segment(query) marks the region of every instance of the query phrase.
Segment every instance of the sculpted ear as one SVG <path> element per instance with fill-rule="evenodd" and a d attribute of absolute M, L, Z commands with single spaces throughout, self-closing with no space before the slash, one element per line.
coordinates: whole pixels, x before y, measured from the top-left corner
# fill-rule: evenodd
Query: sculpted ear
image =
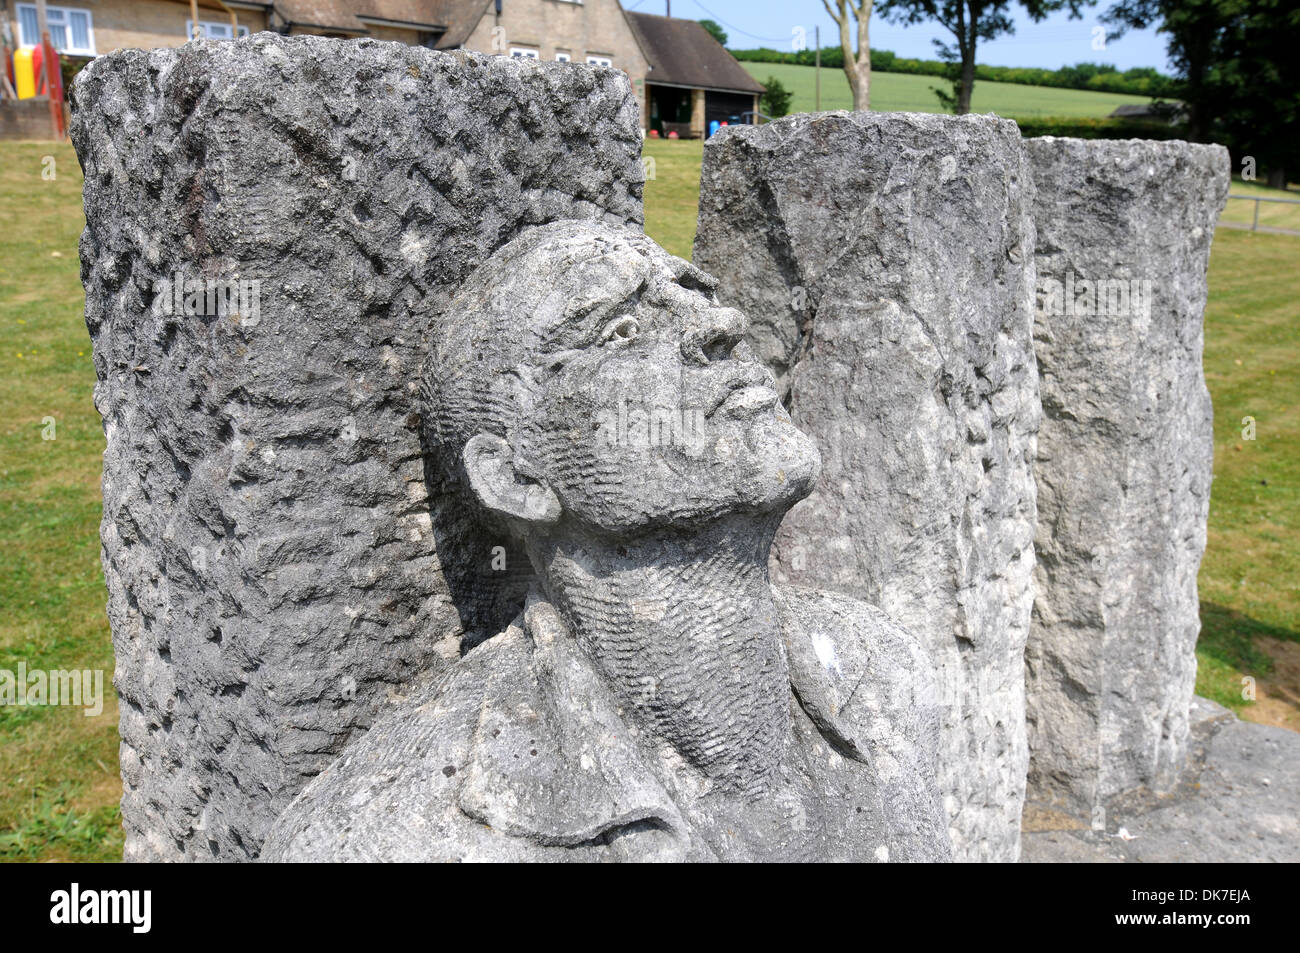
<path fill-rule="evenodd" d="M 503 516 L 532 524 L 550 524 L 558 520 L 561 510 L 559 500 L 549 487 L 520 473 L 514 465 L 513 453 L 508 443 L 497 434 L 479 433 L 467 442 L 462 453 L 462 461 L 473 493 L 484 507 Z"/>

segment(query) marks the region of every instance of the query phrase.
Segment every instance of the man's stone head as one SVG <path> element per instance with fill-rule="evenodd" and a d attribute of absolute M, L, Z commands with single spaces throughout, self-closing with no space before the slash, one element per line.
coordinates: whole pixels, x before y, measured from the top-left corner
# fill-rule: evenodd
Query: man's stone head
<path fill-rule="evenodd" d="M 563 222 L 531 229 L 504 247 L 465 282 L 435 330 L 424 380 L 428 433 L 445 462 L 460 467 L 476 499 L 523 537 L 557 524 L 590 533 L 621 536 L 668 526 L 688 526 L 733 512 L 780 513 L 812 491 L 820 461 L 812 440 L 795 428 L 778 400 L 770 374 L 749 356 L 743 314 L 716 304 L 713 279 L 630 230 L 586 222 Z"/>

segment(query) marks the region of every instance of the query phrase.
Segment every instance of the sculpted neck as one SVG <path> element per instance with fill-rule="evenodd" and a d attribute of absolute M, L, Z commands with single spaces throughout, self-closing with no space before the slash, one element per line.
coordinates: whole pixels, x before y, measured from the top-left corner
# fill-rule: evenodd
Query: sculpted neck
<path fill-rule="evenodd" d="M 789 681 L 766 563 L 781 512 L 760 518 L 730 516 L 685 533 L 677 531 L 617 542 L 571 537 L 530 546 L 549 597 L 573 631 L 581 648 L 608 679 L 641 725 L 665 741 L 721 788 L 751 794 L 762 794 L 782 755 L 789 727 Z"/>

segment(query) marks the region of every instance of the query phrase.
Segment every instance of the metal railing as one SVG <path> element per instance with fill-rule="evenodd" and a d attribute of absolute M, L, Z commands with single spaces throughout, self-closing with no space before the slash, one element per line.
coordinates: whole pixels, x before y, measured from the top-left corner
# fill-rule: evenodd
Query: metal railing
<path fill-rule="evenodd" d="M 1265 202 L 1300 205 L 1300 199 L 1287 199 L 1270 197 L 1230 194 L 1226 198 L 1255 202 L 1252 222 L 1248 229 L 1252 231 L 1262 231 L 1284 234 L 1300 235 L 1300 230 L 1259 225 L 1259 210 L 1261 202 Z M 1229 227 L 1244 229 L 1248 227 L 1244 223 L 1221 220 L 1219 224 Z"/>

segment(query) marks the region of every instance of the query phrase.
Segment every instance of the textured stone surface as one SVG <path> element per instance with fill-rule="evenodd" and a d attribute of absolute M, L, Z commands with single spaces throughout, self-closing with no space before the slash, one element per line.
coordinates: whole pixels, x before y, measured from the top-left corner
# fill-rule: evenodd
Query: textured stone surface
<path fill-rule="evenodd" d="M 1098 819 L 1098 829 L 1044 829 L 1023 834 L 1023 862 L 1132 862 L 1151 863 L 1300 862 L 1300 733 L 1238 720 L 1230 711 L 1204 698 L 1195 698 L 1191 705 L 1187 769 L 1172 792 L 1161 796 L 1146 790 L 1113 798 Z"/>
<path fill-rule="evenodd" d="M 839 666 L 829 671 L 835 692 L 847 697 L 864 677 L 873 684 L 844 719 L 853 726 L 846 735 L 878 769 L 839 754 L 805 707 L 796 676 L 782 694 L 791 726 L 778 782 L 754 797 L 709 788 L 673 751 L 638 738 L 635 722 L 624 718 L 617 694 L 582 652 L 549 603 L 536 602 L 518 624 L 473 649 L 437 688 L 389 714 L 307 787 L 275 823 L 264 847 L 263 860 L 303 862 L 376 861 L 942 861 L 950 856 L 932 773 L 938 723 L 929 664 L 916 642 L 866 603 L 812 590 L 781 589 L 775 595 L 790 607 L 782 622 L 815 660 L 817 647 L 836 646 Z"/>
<path fill-rule="evenodd" d="M 1043 410 L 1036 468 L 1039 516 L 1034 621 L 1026 655 L 1031 798 L 1086 816 L 1114 795 L 1143 786 L 1162 792 L 1176 781 L 1185 758 L 1199 619 L 1196 578 L 1205 543 L 1212 470 L 1212 411 L 1202 369 L 1202 325 L 1207 267 L 1214 226 L 1229 186 L 1229 156 L 1223 148 L 1177 142 L 1099 141 L 1046 138 L 1026 140 L 1036 191 L 1038 298 L 1035 331 Z"/>
<path fill-rule="evenodd" d="M 938 699 L 929 662 L 917 642 L 877 609 L 842 595 L 770 585 L 767 556 L 780 518 L 817 480 L 818 451 L 779 404 L 771 375 L 748 353 L 743 315 L 715 302 L 709 277 L 630 230 L 566 221 L 531 230 L 503 249 L 467 282 L 449 308 L 460 320 L 435 327 L 428 368 L 425 418 L 438 458 L 457 472 L 467 508 L 480 508 L 525 545 L 540 585 L 519 622 L 472 650 L 445 680 L 387 717 L 309 785 L 275 824 L 265 852 L 268 859 L 535 860 L 661 859 L 946 860 L 951 851 L 934 779 Z M 641 432 L 648 421 L 685 421 L 683 430 Z"/>
<path fill-rule="evenodd" d="M 568 217 L 641 222 L 638 113 L 627 78 L 616 71 L 428 51 L 397 44 L 259 35 L 250 39 L 110 54 L 87 66 L 75 83 L 73 137 L 86 174 L 82 270 L 106 439 L 102 536 L 121 705 L 123 811 L 129 860 L 255 857 L 272 819 L 350 738 L 458 652 L 461 633 L 495 633 L 518 609 L 479 581 L 494 537 L 467 534 L 463 516 L 427 499 L 416 394 L 425 333 L 455 284 L 524 226 Z M 158 284 L 179 272 L 186 278 L 259 281 L 258 310 L 194 316 L 166 313 Z"/>
<path fill-rule="evenodd" d="M 777 539 L 774 578 L 847 592 L 879 606 L 922 640 L 939 671 L 944 707 L 939 779 L 958 860 L 1015 860 L 1026 766 L 1022 656 L 1029 623 L 1035 504 L 1032 464 L 1039 409 L 1031 332 L 1033 245 L 1030 181 L 1016 124 L 995 118 L 842 113 L 794 117 L 757 128 L 731 128 L 706 145 L 695 262 L 720 278 L 719 298 L 750 313 L 755 351 L 780 375 L 795 423 L 816 436 L 825 467 L 814 495 L 790 512 Z"/>

